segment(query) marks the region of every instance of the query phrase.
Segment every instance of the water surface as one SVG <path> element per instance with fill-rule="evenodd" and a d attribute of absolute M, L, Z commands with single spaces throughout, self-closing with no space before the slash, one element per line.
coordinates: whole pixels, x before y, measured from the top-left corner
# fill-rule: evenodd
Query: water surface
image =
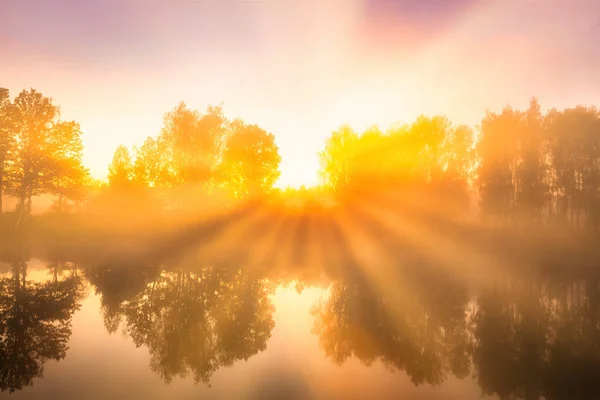
<path fill-rule="evenodd" d="M 597 274 L 563 275 L 504 272 L 465 281 L 449 271 L 405 267 L 384 279 L 369 278 L 368 274 L 347 274 L 332 280 L 318 270 L 288 278 L 253 269 L 196 265 L 172 267 L 119 265 L 81 265 L 34 260 L 2 264 L 0 374 L 1 395 L 13 398 L 104 398 L 309 399 L 379 399 L 552 398 L 599 398 L 600 386 L 596 379 L 600 371 L 599 278 Z"/>

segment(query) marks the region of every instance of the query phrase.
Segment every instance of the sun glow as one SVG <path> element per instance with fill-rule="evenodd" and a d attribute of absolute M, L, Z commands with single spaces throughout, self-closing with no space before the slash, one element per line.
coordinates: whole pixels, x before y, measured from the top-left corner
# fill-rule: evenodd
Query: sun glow
<path fill-rule="evenodd" d="M 289 164 L 284 161 L 283 159 L 280 167 L 281 171 L 281 174 L 279 179 L 274 186 L 280 189 L 292 188 L 293 189 L 299 189 L 303 187 L 308 188 L 317 187 L 320 183 L 318 169 L 318 162 L 312 162 Z"/>

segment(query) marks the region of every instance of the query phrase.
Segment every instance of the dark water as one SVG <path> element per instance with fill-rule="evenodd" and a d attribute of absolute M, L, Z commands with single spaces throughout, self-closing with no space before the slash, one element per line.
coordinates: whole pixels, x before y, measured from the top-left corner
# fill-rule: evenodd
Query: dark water
<path fill-rule="evenodd" d="M 291 276 L 276 270 L 206 266 L 196 263 L 184 266 L 78 265 L 68 262 L 53 263 L 35 260 L 1 264 L 0 307 L 0 396 L 14 398 L 75 399 L 161 399 L 165 398 L 242 399 L 451 399 L 506 398 L 591 399 L 600 398 L 600 273 L 516 272 L 467 274 L 459 265 L 432 270 L 422 266 L 401 268 L 363 267 L 366 272 L 332 276 L 318 269 L 303 270 Z"/>

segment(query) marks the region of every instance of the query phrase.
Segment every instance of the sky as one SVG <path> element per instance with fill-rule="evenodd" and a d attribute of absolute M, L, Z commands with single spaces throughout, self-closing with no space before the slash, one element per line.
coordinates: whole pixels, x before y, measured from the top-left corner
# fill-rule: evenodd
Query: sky
<path fill-rule="evenodd" d="M 208 104 L 222 104 L 227 116 L 257 124 L 274 134 L 282 157 L 280 186 L 314 184 L 319 166 L 318 155 L 330 133 L 346 122 L 360 130 L 376 123 L 385 129 L 394 123 L 410 122 L 420 114 L 444 114 L 456 123 L 478 124 L 486 109 L 498 112 L 505 104 L 525 108 L 533 95 L 538 98 L 543 108 L 562 108 L 580 104 L 600 106 L 600 0 L 167 0 L 0 0 L 0 86 L 9 88 L 13 97 L 23 89 L 36 88 L 60 106 L 62 119 L 79 121 L 84 133 L 84 162 L 96 178 L 104 178 L 114 150 L 121 144 L 129 146 L 140 145 L 146 137 L 159 134 L 163 115 L 183 100 L 193 109 L 204 110 Z"/>

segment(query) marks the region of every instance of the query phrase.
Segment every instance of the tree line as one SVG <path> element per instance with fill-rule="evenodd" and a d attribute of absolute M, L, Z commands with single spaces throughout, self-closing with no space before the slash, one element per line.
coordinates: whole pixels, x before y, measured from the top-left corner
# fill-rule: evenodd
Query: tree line
<path fill-rule="evenodd" d="M 444 116 L 420 116 L 412 124 L 393 127 L 385 132 L 373 127 L 360 134 L 345 126 L 332 134 L 320 155 L 323 179 L 326 185 L 338 189 L 361 186 L 378 188 L 377 184 L 392 184 L 404 187 L 425 187 L 428 195 L 437 207 L 463 210 L 469 207 L 470 200 L 477 199 L 482 216 L 487 220 L 497 224 L 529 224 L 555 223 L 579 229 L 598 229 L 600 221 L 600 112 L 597 108 L 579 106 L 562 110 L 552 109 L 543 114 L 536 99 L 532 99 L 527 110 L 517 110 L 507 105 L 498 113 L 487 111 L 476 130 L 464 125 L 455 126 Z"/>
<path fill-rule="evenodd" d="M 133 188 L 151 188 L 163 194 L 173 188 L 180 189 L 175 197 L 170 198 L 173 204 L 188 208 L 198 204 L 198 200 L 201 196 L 218 191 L 225 193 L 233 198 L 270 193 L 280 174 L 279 165 L 281 160 L 274 136 L 255 124 L 248 124 L 240 119 L 229 120 L 225 116 L 221 106 L 208 106 L 204 113 L 189 109 L 182 101 L 171 111 L 165 114 L 162 129 L 157 137 L 148 137 L 140 147 L 134 148 L 133 154 L 124 146 L 120 146 L 115 152 L 109 168 L 108 181 L 110 186 L 127 190 Z"/>
<path fill-rule="evenodd" d="M 527 110 L 517 110 L 507 105 L 499 112 L 487 111 L 478 127 L 455 125 L 445 116 L 420 116 L 413 123 L 393 126 L 385 132 L 375 126 L 360 133 L 345 125 L 332 133 L 320 154 L 322 185 L 336 193 L 359 187 L 374 191 L 383 187 L 420 188 L 431 208 L 462 211 L 476 205 L 485 219 L 495 224 L 562 224 L 578 229 L 597 230 L 600 222 L 600 113 L 597 108 L 579 106 L 562 110 L 552 109 L 543 114 L 536 99 L 532 99 Z M 157 136 L 147 138 L 142 145 L 131 150 L 124 146 L 118 147 L 108 168 L 108 181 L 103 189 L 121 193 L 137 199 L 152 197 L 161 208 L 200 209 L 208 196 L 218 194 L 230 199 L 274 194 L 281 159 L 274 135 L 256 125 L 225 117 L 222 106 L 208 106 L 204 112 L 191 109 L 182 102 L 164 116 L 162 128 Z M 33 89 L 23 91 L 11 101 L 7 89 L 0 89 L 0 193 L 17 198 L 17 212 L 30 214 L 32 197 L 45 193 L 55 195 L 57 209 L 63 210 L 67 202 L 74 203 L 89 199 L 93 181 L 82 162 L 81 130 L 77 122 L 60 120 L 59 108 L 49 99 Z"/>
<path fill-rule="evenodd" d="M 198 195 L 220 190 L 236 198 L 248 195 L 269 193 L 279 176 L 280 157 L 273 135 L 256 125 L 244 123 L 241 119 L 228 120 L 219 106 L 209 106 L 204 114 L 190 109 L 182 102 L 164 116 L 164 123 L 158 137 L 148 137 L 142 145 L 130 151 L 124 146 L 118 147 L 109 166 L 107 187 L 123 192 L 143 188 L 152 188 L 161 194 L 176 187 L 183 190 L 168 199 L 181 206 L 197 205 Z M 73 121 L 61 121 L 58 108 L 52 100 L 33 89 L 23 91 L 11 102 L 7 88 L 0 91 L 0 198 L 5 195 L 18 199 L 17 211 L 27 214 L 31 212 L 32 197 L 43 194 L 55 195 L 58 209 L 62 211 L 65 201 L 80 202 L 88 198 L 93 181 L 82 162 L 82 134 L 79 124 Z"/>

